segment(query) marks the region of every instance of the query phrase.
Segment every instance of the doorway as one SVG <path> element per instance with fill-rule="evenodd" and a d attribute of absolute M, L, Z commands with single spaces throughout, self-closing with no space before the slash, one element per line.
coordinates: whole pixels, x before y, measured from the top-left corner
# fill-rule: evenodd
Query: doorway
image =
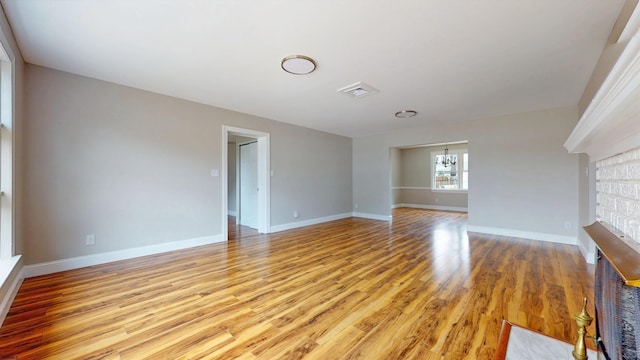
<path fill-rule="evenodd" d="M 255 216 L 256 220 L 254 225 L 260 233 L 270 233 L 270 166 L 269 162 L 270 146 L 270 134 L 254 130 L 239 128 L 228 126 L 223 126 L 222 139 L 222 197 L 221 206 L 222 234 L 227 240 L 229 231 L 228 216 L 228 177 L 229 173 L 228 146 L 228 141 L 230 137 L 238 136 L 240 137 L 249 138 L 255 148 L 257 165 L 256 169 L 257 183 L 255 194 L 257 199 L 257 206 L 252 206 L 257 212 Z M 236 209 L 241 208 L 240 199 L 236 195 Z M 240 170 L 241 165 L 237 164 L 237 169 Z M 242 218 L 240 211 L 236 212 Z M 239 179 L 240 175 L 235 178 Z"/>
<path fill-rule="evenodd" d="M 237 178 L 238 178 L 237 195 L 239 202 L 239 207 L 237 210 L 237 218 L 240 225 L 247 226 L 254 229 L 258 229 L 258 194 L 259 190 L 258 185 L 258 150 L 257 141 L 254 141 L 246 143 L 238 144 L 238 160 L 239 164 Z"/>
<path fill-rule="evenodd" d="M 468 212 L 469 156 L 469 140 L 461 140 L 430 144 L 396 147 L 390 148 L 390 198 L 391 210 L 400 207 L 418 208 L 436 210 Z"/>

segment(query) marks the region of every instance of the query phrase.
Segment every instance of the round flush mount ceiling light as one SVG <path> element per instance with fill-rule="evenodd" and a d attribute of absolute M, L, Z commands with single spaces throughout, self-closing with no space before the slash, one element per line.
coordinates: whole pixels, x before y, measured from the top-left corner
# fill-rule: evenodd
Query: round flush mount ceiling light
<path fill-rule="evenodd" d="M 413 110 L 403 110 L 395 113 L 395 117 L 400 118 L 409 118 L 417 115 L 417 112 Z"/>
<path fill-rule="evenodd" d="M 303 55 L 291 55 L 282 59 L 281 64 L 282 69 L 287 72 L 292 74 L 299 75 L 303 75 L 308 74 L 312 72 L 316 69 L 316 65 L 315 61 L 311 58 Z"/>

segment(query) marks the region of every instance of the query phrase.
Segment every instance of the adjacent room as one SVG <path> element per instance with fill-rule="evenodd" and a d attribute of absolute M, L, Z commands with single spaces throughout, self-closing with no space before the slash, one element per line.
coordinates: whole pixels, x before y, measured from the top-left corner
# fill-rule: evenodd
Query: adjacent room
<path fill-rule="evenodd" d="M 640 7 L 637 0 L 497 1 L 486 2 L 405 0 L 398 2 L 158 0 L 0 0 L 0 359 L 521 359 L 563 355 L 593 359 L 597 351 L 612 358 L 640 350 L 618 338 L 638 339 L 640 311 L 613 299 L 640 299 L 640 203 Z M 612 318 L 626 322 L 624 335 L 612 330 L 622 326 Z M 587 340 L 598 333 L 601 343 Z"/>

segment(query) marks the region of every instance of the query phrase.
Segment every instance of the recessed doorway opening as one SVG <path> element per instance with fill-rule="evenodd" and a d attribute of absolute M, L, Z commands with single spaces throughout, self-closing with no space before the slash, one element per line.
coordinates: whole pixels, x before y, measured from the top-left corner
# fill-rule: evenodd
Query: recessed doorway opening
<path fill-rule="evenodd" d="M 269 160 L 270 138 L 268 133 L 258 131 L 227 126 L 223 126 L 222 169 L 222 220 L 222 234 L 228 240 L 229 229 L 228 218 L 229 214 L 241 217 L 241 197 L 237 196 L 240 185 L 236 170 L 242 169 L 243 165 L 240 163 L 239 150 L 248 153 L 253 153 L 255 164 L 251 165 L 255 172 L 254 183 L 245 185 L 246 195 L 248 195 L 248 188 L 252 186 L 255 190 L 252 195 L 252 202 L 245 204 L 245 207 L 252 207 L 254 211 L 252 215 L 244 213 L 245 217 L 252 217 L 249 227 L 255 227 L 259 233 L 268 233 L 270 228 L 270 193 Z M 235 163 L 229 164 L 234 160 L 229 158 L 230 139 L 236 151 Z M 230 194 L 229 190 L 230 186 L 229 182 L 230 170 L 234 171 L 231 179 L 236 183 L 231 187 L 236 189 L 235 196 Z M 230 209 L 229 197 L 232 197 L 233 204 Z M 239 149 L 240 145 L 247 147 L 243 150 Z"/>

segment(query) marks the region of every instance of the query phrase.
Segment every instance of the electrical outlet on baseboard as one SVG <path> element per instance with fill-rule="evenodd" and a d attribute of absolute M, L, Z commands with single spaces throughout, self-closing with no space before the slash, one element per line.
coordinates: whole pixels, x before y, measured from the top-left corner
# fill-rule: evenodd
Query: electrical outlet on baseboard
<path fill-rule="evenodd" d="M 88 247 L 89 246 L 95 245 L 95 235 L 93 234 L 89 234 L 91 235 L 87 235 L 85 239 L 85 243 Z"/>

